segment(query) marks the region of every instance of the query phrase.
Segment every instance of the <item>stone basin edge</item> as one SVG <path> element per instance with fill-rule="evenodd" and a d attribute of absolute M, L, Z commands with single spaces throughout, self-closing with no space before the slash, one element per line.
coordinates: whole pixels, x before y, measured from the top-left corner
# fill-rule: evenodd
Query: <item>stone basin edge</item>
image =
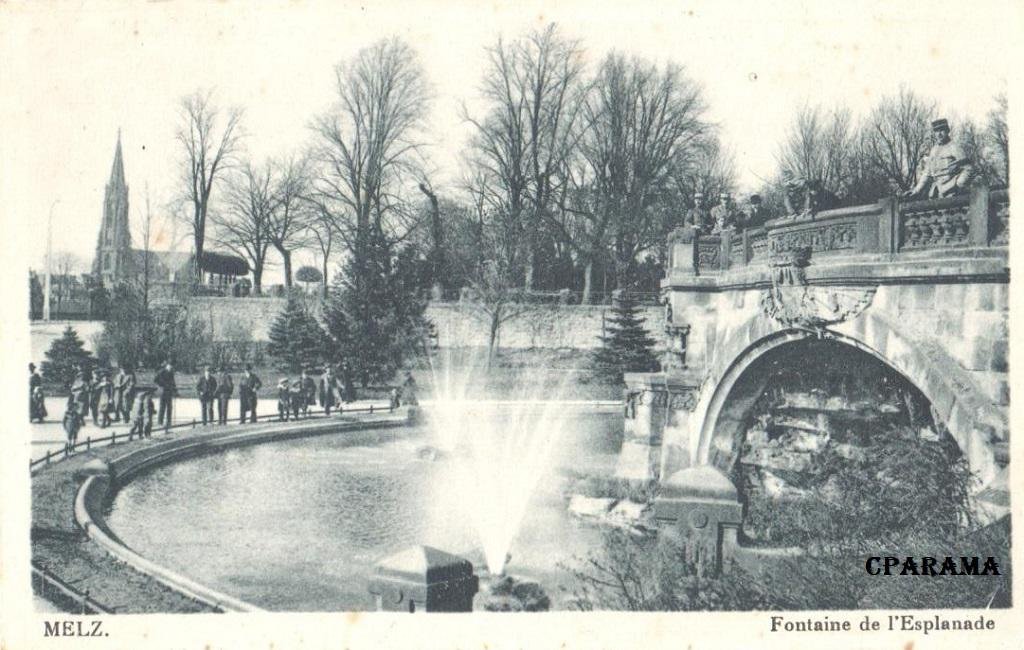
<path fill-rule="evenodd" d="M 206 586 L 144 557 L 121 542 L 106 524 L 102 509 L 119 489 L 138 476 L 157 467 L 208 453 L 215 453 L 231 448 L 301 437 L 358 432 L 372 432 L 406 426 L 408 421 L 405 415 L 389 415 L 344 422 L 313 422 L 247 431 L 227 431 L 197 440 L 186 438 L 174 440 L 147 448 L 132 450 L 110 461 L 110 474 L 89 475 L 79 487 L 75 495 L 74 512 L 75 520 L 87 537 L 114 558 L 186 597 L 206 605 L 219 612 L 261 612 L 266 610 Z"/>

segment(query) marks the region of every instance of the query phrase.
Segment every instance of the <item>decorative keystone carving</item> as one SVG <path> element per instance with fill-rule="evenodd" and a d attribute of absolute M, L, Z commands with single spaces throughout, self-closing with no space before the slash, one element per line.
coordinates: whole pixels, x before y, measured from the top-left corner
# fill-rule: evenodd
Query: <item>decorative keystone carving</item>
<path fill-rule="evenodd" d="M 810 263 L 811 250 L 809 246 L 795 249 L 774 252 L 769 262 L 771 268 L 772 286 L 762 297 L 762 309 L 766 315 L 785 326 L 819 330 L 827 326 L 842 322 L 859 314 L 871 304 L 876 288 L 841 288 L 808 286 L 805 269 Z"/>

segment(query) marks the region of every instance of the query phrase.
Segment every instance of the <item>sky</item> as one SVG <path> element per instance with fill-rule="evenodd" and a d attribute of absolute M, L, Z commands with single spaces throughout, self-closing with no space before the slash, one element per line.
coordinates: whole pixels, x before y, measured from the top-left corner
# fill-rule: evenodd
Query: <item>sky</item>
<path fill-rule="evenodd" d="M 218 104 L 243 107 L 247 152 L 256 160 L 295 151 L 310 139 L 309 122 L 334 99 L 334 67 L 383 36 L 399 35 L 416 48 L 436 95 L 430 123 L 430 155 L 436 171 L 435 187 L 443 193 L 454 185 L 458 157 L 468 132 L 457 110 L 464 101 L 473 111 L 484 66 L 483 50 L 501 35 L 510 39 L 553 21 L 569 36 L 581 39 L 591 66 L 612 50 L 680 64 L 703 86 L 710 109 L 707 117 L 719 125 L 724 143 L 735 154 L 741 189 L 753 188 L 774 172 L 774 152 L 796 110 L 802 105 L 847 106 L 860 116 L 902 84 L 938 101 L 945 114 L 983 119 L 1010 76 L 1011 46 L 1019 36 L 1022 12 L 1014 2 L 931 3 L 826 2 L 509 2 L 483 2 L 159 2 L 6 3 L 0 9 L 0 105 L 3 138 L 0 148 L 0 189 L 4 222 L 13 223 L 14 246 L 38 269 L 45 258 L 47 221 L 52 209 L 53 251 L 70 251 L 89 264 L 93 256 L 116 139 L 121 132 L 133 225 L 145 214 L 146 187 L 160 234 L 155 248 L 188 247 L 186 226 L 172 224 L 167 206 L 177 191 L 179 147 L 174 138 L 180 98 L 200 88 L 212 88 Z M 298 265 L 314 261 L 309 253 L 297 259 Z M 266 282 L 279 282 L 272 268 Z"/>

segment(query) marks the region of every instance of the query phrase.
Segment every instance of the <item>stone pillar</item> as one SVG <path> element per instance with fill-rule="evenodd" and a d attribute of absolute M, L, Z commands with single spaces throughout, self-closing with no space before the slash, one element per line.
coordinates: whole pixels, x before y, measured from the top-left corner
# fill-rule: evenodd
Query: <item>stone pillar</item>
<path fill-rule="evenodd" d="M 479 588 L 479 579 L 473 572 L 473 566 L 468 560 L 432 547 L 420 545 L 412 547 L 384 559 L 376 564 L 375 571 L 369 582 L 369 591 L 375 598 L 376 611 L 410 612 L 471 612 L 473 608 L 473 599 Z"/>
<path fill-rule="evenodd" d="M 663 533 L 679 537 L 684 544 L 691 559 L 715 572 L 727 571 L 735 559 L 738 547 L 738 534 L 742 519 L 742 506 L 738 500 L 738 493 L 730 479 L 717 469 L 707 464 L 687 468 L 676 473 L 662 483 L 661 489 L 654 505 L 654 515 Z"/>
<path fill-rule="evenodd" d="M 617 478 L 638 481 L 658 480 L 660 476 L 662 446 L 666 428 L 677 425 L 682 411 L 691 411 L 695 405 L 697 385 L 688 374 L 670 375 L 659 373 L 625 373 L 624 439 L 615 474 Z"/>

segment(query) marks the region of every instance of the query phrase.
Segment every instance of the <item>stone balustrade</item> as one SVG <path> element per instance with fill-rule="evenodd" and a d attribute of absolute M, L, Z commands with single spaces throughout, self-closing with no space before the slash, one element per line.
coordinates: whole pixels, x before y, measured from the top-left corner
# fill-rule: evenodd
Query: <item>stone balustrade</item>
<path fill-rule="evenodd" d="M 967 195 L 931 200 L 905 202 L 895 197 L 882 198 L 878 203 L 827 210 L 812 214 L 775 219 L 758 228 L 739 230 L 730 229 L 714 234 L 683 233 L 672 240 L 672 269 L 691 271 L 697 275 L 711 275 L 732 269 L 765 265 L 771 254 L 807 248 L 817 257 L 864 254 L 897 255 L 925 250 L 976 247 L 1004 247 L 1008 245 L 1009 196 L 1007 191 L 976 187 Z"/>

